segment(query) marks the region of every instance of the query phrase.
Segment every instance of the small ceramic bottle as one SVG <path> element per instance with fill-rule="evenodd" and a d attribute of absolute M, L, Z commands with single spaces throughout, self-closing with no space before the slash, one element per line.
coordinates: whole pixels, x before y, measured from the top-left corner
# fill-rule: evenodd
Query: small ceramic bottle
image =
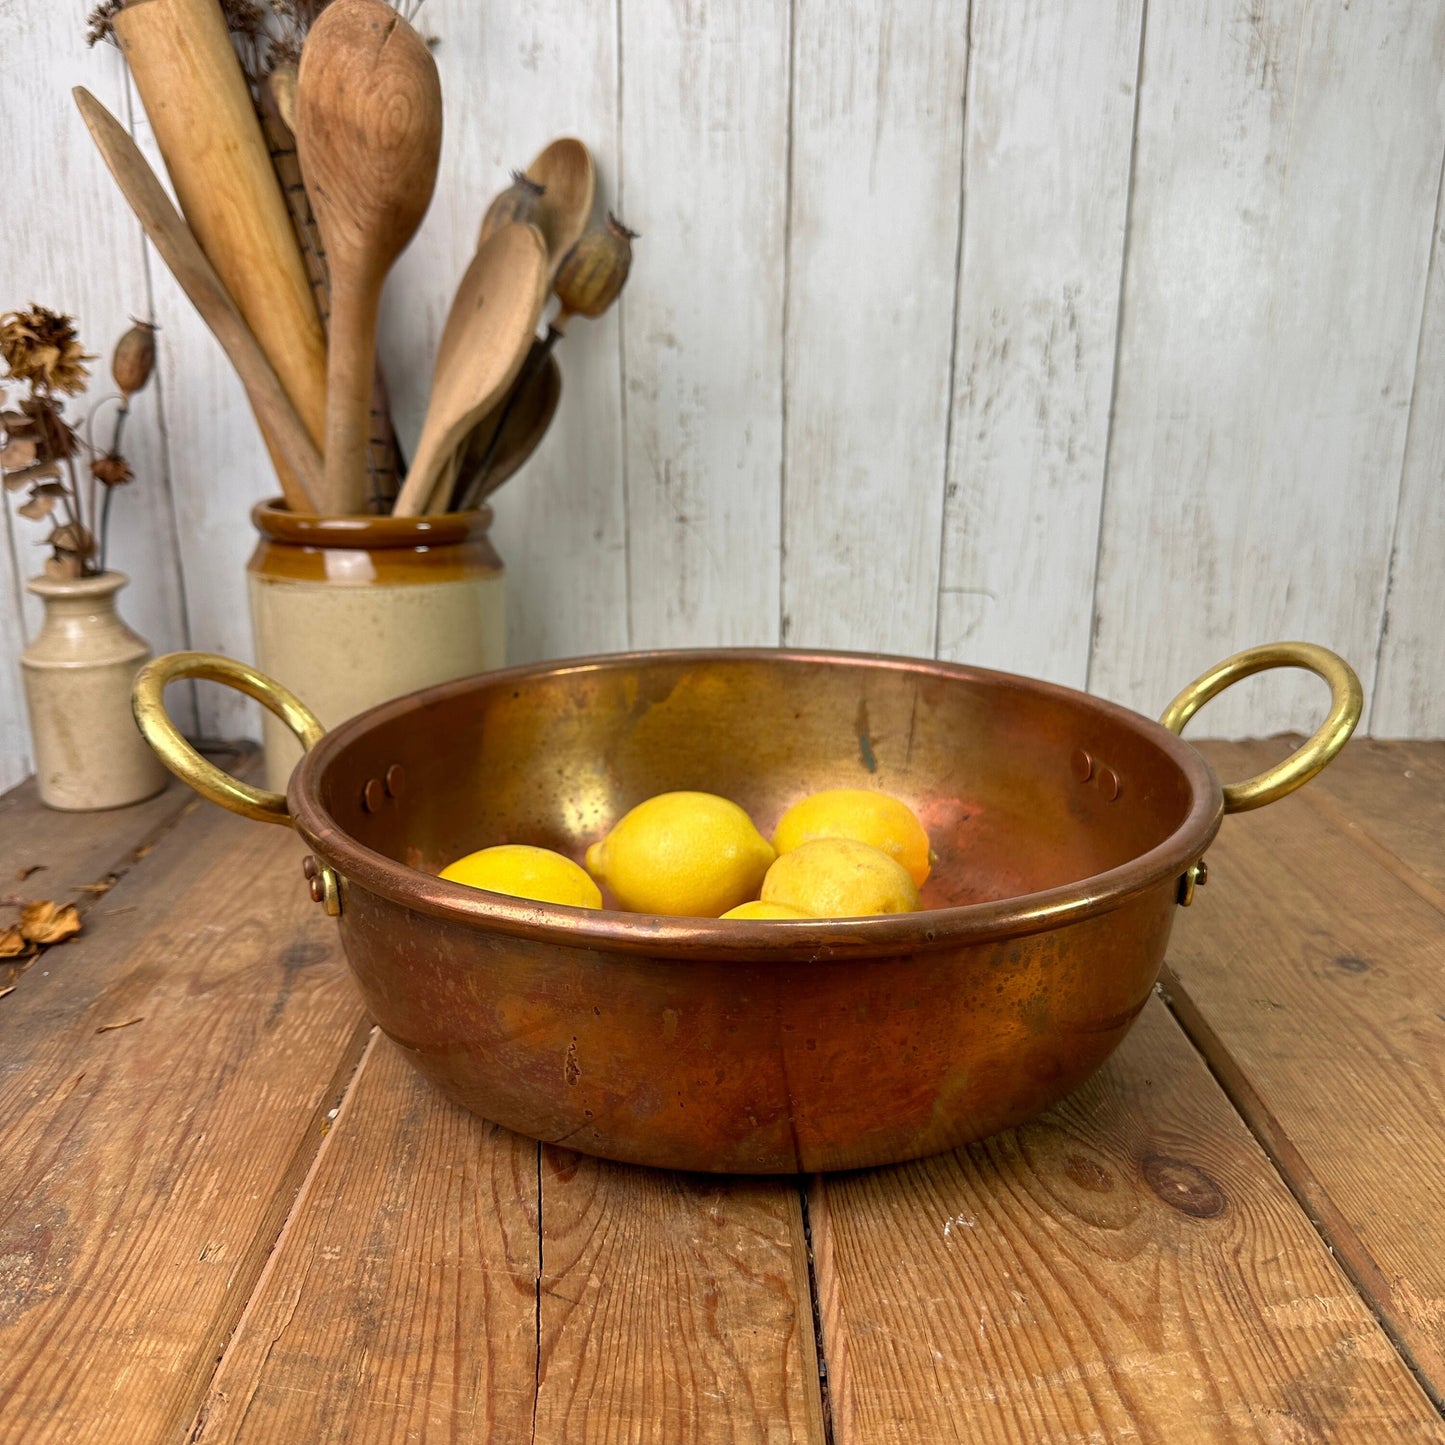
<path fill-rule="evenodd" d="M 116 593 L 129 582 L 126 575 L 113 571 L 78 579 L 31 578 L 27 589 L 42 600 L 45 610 L 41 629 L 21 657 L 39 795 L 47 806 L 72 812 L 120 807 L 156 795 L 164 786 L 168 775 L 139 732 L 131 714 L 130 695 L 135 674 L 151 654 L 148 644 L 125 625 L 116 612 Z"/>

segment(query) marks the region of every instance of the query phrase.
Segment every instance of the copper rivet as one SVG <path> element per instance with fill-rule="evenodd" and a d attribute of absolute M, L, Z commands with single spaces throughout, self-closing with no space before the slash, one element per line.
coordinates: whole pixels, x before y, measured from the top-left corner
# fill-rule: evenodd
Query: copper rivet
<path fill-rule="evenodd" d="M 1074 751 L 1071 758 L 1071 769 L 1074 776 L 1078 781 L 1083 782 L 1089 779 L 1093 770 L 1093 760 L 1088 752 L 1080 748 Z"/>
<path fill-rule="evenodd" d="M 313 856 L 308 854 L 304 858 L 302 862 L 302 870 L 304 875 L 307 880 L 311 880 L 315 878 L 319 870 L 319 866 Z"/>
<path fill-rule="evenodd" d="M 324 887 L 323 880 L 318 876 L 310 878 L 310 895 L 313 902 L 321 902 L 324 897 Z"/>
<path fill-rule="evenodd" d="M 399 797 L 405 786 L 405 772 L 402 766 L 394 763 L 387 768 L 384 781 L 386 793 L 393 798 Z"/>
<path fill-rule="evenodd" d="M 1112 801 L 1118 798 L 1121 790 L 1120 780 L 1115 772 L 1111 769 L 1106 767 L 1100 771 L 1098 780 L 1101 791 L 1106 799 Z"/>
<path fill-rule="evenodd" d="M 378 812 L 383 805 L 385 794 L 381 780 L 373 778 L 366 783 L 363 793 L 363 803 L 366 811 L 373 813 Z"/>

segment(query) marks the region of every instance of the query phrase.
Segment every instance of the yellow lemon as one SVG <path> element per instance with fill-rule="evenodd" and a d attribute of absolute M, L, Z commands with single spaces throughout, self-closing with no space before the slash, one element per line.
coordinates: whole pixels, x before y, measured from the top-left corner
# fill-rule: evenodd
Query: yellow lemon
<path fill-rule="evenodd" d="M 917 817 L 906 804 L 888 794 L 862 789 L 842 788 L 817 792 L 794 804 L 781 818 L 771 842 L 780 856 L 811 840 L 830 837 L 851 838 L 877 848 L 901 864 L 908 871 L 915 884 L 921 887 L 929 875 L 932 857 L 928 836 Z"/>
<path fill-rule="evenodd" d="M 779 920 L 811 918 L 813 915 L 805 913 L 798 909 L 782 904 L 755 900 L 739 905 L 720 916 L 725 919 L 756 920 Z"/>
<path fill-rule="evenodd" d="M 815 917 L 840 918 L 916 911 L 920 905 L 918 891 L 906 868 L 882 851 L 854 839 L 833 837 L 810 840 L 779 856 L 766 875 L 761 889 L 761 901 L 800 909 Z"/>
<path fill-rule="evenodd" d="M 579 865 L 559 853 L 543 848 L 526 845 L 499 845 L 468 854 L 447 866 L 440 875 L 443 879 L 526 899 L 594 909 L 601 909 L 602 899 L 598 887 Z"/>
<path fill-rule="evenodd" d="M 757 895 L 761 879 L 776 855 L 742 808 L 725 798 L 702 792 L 680 791 L 657 795 L 632 808 L 601 841 L 587 849 L 587 871 L 610 889 L 625 910 L 678 916 L 715 917 Z"/>

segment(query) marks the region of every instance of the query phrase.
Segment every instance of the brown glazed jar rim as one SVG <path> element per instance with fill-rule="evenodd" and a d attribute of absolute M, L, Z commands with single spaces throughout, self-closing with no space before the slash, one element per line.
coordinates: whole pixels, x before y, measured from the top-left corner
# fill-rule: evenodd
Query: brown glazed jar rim
<path fill-rule="evenodd" d="M 291 512 L 280 497 L 254 505 L 251 520 L 263 537 L 279 543 L 320 548 L 363 550 L 450 546 L 477 541 L 487 536 L 494 514 L 487 504 L 471 511 L 442 513 L 413 517 L 354 515 L 320 515 Z"/>
<path fill-rule="evenodd" d="M 1186 780 L 1191 800 L 1186 814 L 1166 839 L 1122 864 L 1092 876 L 1032 893 L 921 912 L 862 918 L 773 922 L 679 918 L 572 907 L 513 898 L 443 880 L 372 851 L 342 829 L 320 801 L 321 781 L 338 754 L 374 727 L 399 715 L 415 714 L 477 684 L 478 678 L 459 678 L 377 705 L 330 731 L 300 759 L 286 794 L 293 825 L 318 857 L 354 885 L 405 908 L 493 932 L 554 945 L 656 957 L 749 960 L 868 958 L 918 952 L 1046 932 L 1108 913 L 1156 888 L 1171 887 L 1212 841 L 1223 819 L 1222 788 L 1210 764 L 1191 744 L 1141 713 L 1066 686 L 974 666 L 870 653 L 773 648 L 640 650 L 521 665 L 486 674 L 492 686 L 576 670 L 623 668 L 650 662 L 686 662 L 694 659 L 827 661 L 839 666 L 904 670 L 921 675 L 1029 690 L 1112 718 L 1163 751 Z"/>

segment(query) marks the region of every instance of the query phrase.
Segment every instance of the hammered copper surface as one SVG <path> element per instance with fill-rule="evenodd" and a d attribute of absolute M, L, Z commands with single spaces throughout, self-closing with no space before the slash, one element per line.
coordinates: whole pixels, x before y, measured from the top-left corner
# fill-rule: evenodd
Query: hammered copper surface
<path fill-rule="evenodd" d="M 375 1019 L 425 1074 L 466 1107 L 511 1129 L 611 1158 L 686 1169 L 767 1172 L 847 1168 L 911 1158 L 990 1134 L 1049 1106 L 1101 1064 L 1148 999 L 1166 944 L 1181 873 L 1202 854 L 1222 817 L 1218 782 L 1195 750 L 1153 722 L 1078 692 L 978 669 L 853 655 L 738 651 L 621 656 L 488 674 L 387 703 L 332 732 L 304 758 L 288 795 L 299 832 L 343 880 L 340 926 L 348 956 Z M 775 923 L 672 919 L 535 904 L 446 883 L 430 875 L 459 854 L 498 842 L 542 843 L 578 858 L 624 811 L 654 792 L 682 788 L 719 792 L 745 806 L 766 835 L 789 804 L 816 788 L 875 785 L 908 801 L 923 819 L 939 857 L 919 914 L 860 920 Z"/>

